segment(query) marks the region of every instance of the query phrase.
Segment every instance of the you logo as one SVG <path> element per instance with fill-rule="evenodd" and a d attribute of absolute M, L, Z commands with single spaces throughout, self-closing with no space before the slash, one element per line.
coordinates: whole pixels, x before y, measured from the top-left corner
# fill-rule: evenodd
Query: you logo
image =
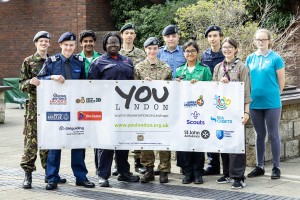
<path fill-rule="evenodd" d="M 157 90 L 156 88 L 151 88 L 147 86 L 142 86 L 137 89 L 137 87 L 136 86 L 132 86 L 128 94 L 127 94 L 121 90 L 119 86 L 117 86 L 116 85 L 115 90 L 120 96 L 126 100 L 125 103 L 125 108 L 128 109 L 130 108 L 130 104 L 133 97 L 137 102 L 144 103 L 148 101 L 153 97 L 154 100 L 158 103 L 162 103 L 166 101 L 169 95 L 169 92 L 167 88 L 165 87 L 163 87 L 164 92 L 162 96 L 163 97 L 158 97 Z M 150 109 L 148 104 L 144 104 L 144 110 Z M 159 107 L 159 105 L 157 104 L 153 104 L 154 108 L 156 111 Z M 134 103 L 135 107 L 134 109 L 137 110 L 139 109 L 139 104 L 135 104 Z M 163 109 L 167 111 L 168 107 L 167 105 L 163 105 Z M 116 110 L 120 110 L 120 108 L 117 103 L 116 108 Z"/>

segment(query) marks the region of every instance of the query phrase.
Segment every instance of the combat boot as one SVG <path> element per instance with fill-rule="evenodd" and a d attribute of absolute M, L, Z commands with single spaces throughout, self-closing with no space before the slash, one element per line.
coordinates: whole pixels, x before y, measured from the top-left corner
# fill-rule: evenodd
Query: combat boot
<path fill-rule="evenodd" d="M 140 159 L 141 158 L 137 158 L 136 160 L 135 158 L 135 171 L 141 174 L 145 174 L 146 172 L 146 168 L 141 164 Z"/>
<path fill-rule="evenodd" d="M 23 188 L 26 189 L 31 189 L 32 179 L 32 172 L 25 172 L 25 177 L 23 183 Z"/>
<path fill-rule="evenodd" d="M 168 183 L 168 172 L 164 172 L 160 171 L 160 178 L 159 176 L 160 183 Z"/>
<path fill-rule="evenodd" d="M 146 172 L 141 179 L 141 183 L 147 183 L 151 181 L 154 181 L 155 180 L 153 167 L 146 167 Z"/>

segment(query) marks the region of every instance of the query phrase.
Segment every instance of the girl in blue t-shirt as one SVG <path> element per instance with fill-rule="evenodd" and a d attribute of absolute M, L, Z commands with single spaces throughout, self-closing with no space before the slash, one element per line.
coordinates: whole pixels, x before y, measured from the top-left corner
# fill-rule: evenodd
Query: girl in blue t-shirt
<path fill-rule="evenodd" d="M 271 144 L 273 163 L 273 167 L 271 177 L 271 179 L 279 179 L 281 173 L 279 167 L 280 157 L 281 153 L 279 128 L 282 104 L 281 103 L 280 94 L 282 93 L 285 83 L 285 75 L 284 62 L 281 56 L 270 49 L 272 45 L 272 40 L 270 31 L 263 29 L 256 30 L 254 37 L 254 42 L 257 48 L 257 51 L 248 56 L 246 61 L 246 65 L 249 69 L 251 82 L 251 95 L 252 101 L 250 105 L 250 113 L 256 133 L 256 156 L 257 164 L 254 170 L 247 175 L 249 178 L 264 175 L 265 172 L 264 167 L 265 141 L 266 133 L 268 132 Z"/>

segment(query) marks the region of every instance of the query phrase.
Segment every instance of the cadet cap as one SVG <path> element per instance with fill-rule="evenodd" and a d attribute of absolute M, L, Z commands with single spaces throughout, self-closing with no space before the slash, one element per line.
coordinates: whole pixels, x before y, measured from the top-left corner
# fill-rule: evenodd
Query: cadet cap
<path fill-rule="evenodd" d="M 159 45 L 159 40 L 155 37 L 151 37 L 149 38 L 144 42 L 144 46 L 145 48 L 151 45 Z"/>
<path fill-rule="evenodd" d="M 206 39 L 208 34 L 208 33 L 212 31 L 217 31 L 221 32 L 221 28 L 220 27 L 216 25 L 211 25 L 213 26 L 209 26 L 206 30 L 204 34 L 205 36 Z"/>
<path fill-rule="evenodd" d="M 51 34 L 45 31 L 40 31 L 37 33 L 36 34 L 33 39 L 33 42 L 35 42 L 40 38 L 45 38 L 50 39 L 51 38 Z"/>
<path fill-rule="evenodd" d="M 70 32 L 66 32 L 64 33 L 60 36 L 60 37 L 58 41 L 58 43 L 60 43 L 64 41 L 76 41 L 76 35 L 74 33 Z"/>
<path fill-rule="evenodd" d="M 135 26 L 133 24 L 129 23 L 127 24 L 125 24 L 120 30 L 121 33 L 124 33 L 122 32 L 128 29 L 134 29 L 135 31 Z"/>
<path fill-rule="evenodd" d="M 177 26 L 175 25 L 169 25 L 167 26 L 163 29 L 162 34 L 164 36 L 172 34 L 178 33 L 178 31 L 179 31 Z"/>

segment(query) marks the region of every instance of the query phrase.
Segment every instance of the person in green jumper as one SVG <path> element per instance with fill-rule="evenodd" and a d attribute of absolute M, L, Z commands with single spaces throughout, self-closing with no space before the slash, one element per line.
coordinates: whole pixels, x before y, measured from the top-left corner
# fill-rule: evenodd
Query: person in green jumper
<path fill-rule="evenodd" d="M 91 30 L 84 30 L 80 32 L 79 42 L 82 47 L 83 50 L 82 51 L 79 55 L 83 57 L 85 62 L 85 72 L 87 78 L 90 67 L 91 63 L 97 58 L 101 56 L 102 55 L 98 52 L 94 50 L 97 38 L 95 32 L 94 32 Z M 97 174 L 98 164 L 98 158 L 97 151 L 98 150 L 94 149 L 94 157 L 96 172 Z"/>
<path fill-rule="evenodd" d="M 175 80 L 179 81 L 184 80 L 191 81 L 191 83 L 195 83 L 198 81 L 212 81 L 212 76 L 210 68 L 200 63 L 198 59 L 199 51 L 200 49 L 198 45 L 195 41 L 189 41 L 183 45 L 183 49 L 185 58 L 186 58 L 187 62 L 176 70 Z M 183 171 L 185 176 L 181 183 L 188 184 L 193 182 L 196 184 L 203 184 L 203 179 L 202 177 L 204 172 L 203 168 L 204 168 L 205 157 L 204 152 L 177 152 L 177 156 L 180 156 L 183 161 L 182 166 Z"/>
<path fill-rule="evenodd" d="M 91 64 L 93 60 L 101 56 L 102 55 L 98 52 L 94 50 L 97 38 L 95 32 L 94 32 L 91 30 L 84 30 L 80 32 L 80 39 L 79 37 L 80 45 L 81 45 L 83 49 L 81 53 L 78 55 L 81 55 L 84 59 L 85 57 L 85 69 L 86 77 L 88 77 L 88 73 L 90 68 L 90 64 Z"/>

